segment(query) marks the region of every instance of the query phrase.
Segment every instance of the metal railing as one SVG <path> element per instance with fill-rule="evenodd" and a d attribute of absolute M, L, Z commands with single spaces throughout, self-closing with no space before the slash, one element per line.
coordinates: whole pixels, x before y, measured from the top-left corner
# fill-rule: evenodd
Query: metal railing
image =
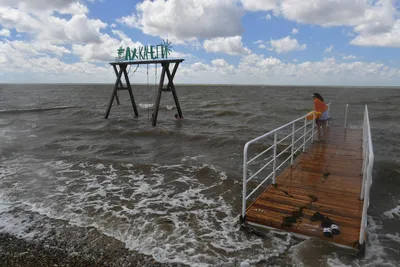
<path fill-rule="evenodd" d="M 362 219 L 360 229 L 360 233 L 359 242 L 362 246 L 365 240 L 365 230 L 367 226 L 367 213 L 370 202 L 369 197 L 370 192 L 370 188 L 372 184 L 372 173 L 374 161 L 374 157 L 370 124 L 368 110 L 367 106 L 365 106 L 363 128 L 363 168 L 362 166 L 363 176 L 361 190 L 360 199 L 364 200 L 363 207 Z"/>
<path fill-rule="evenodd" d="M 271 178 L 274 185 L 277 172 L 290 158 L 290 164 L 293 164 L 295 154 L 301 149 L 305 151 L 307 143 L 311 140 L 311 142 L 313 141 L 315 132 L 315 114 L 312 115 L 313 119 L 308 122 L 307 118 L 311 113 L 307 114 L 271 131 L 248 142 L 244 145 L 243 168 L 243 185 L 242 208 L 242 218 L 245 218 L 245 214 L 247 205 L 247 200 L 263 185 Z M 248 161 L 248 150 L 250 145 L 256 142 L 267 139 L 273 135 L 274 140 L 273 144 L 263 151 Z M 255 162 L 255 160 L 264 155 L 273 149 L 273 154 L 270 160 L 253 174 L 248 179 L 248 165 Z M 254 189 L 247 195 L 247 183 L 256 177 L 272 163 L 272 172 Z M 278 154 L 277 153 L 277 146 L 291 137 L 291 144 Z M 277 159 L 290 149 L 291 151 L 290 155 L 277 167 Z M 290 129 L 291 126 L 290 134 L 286 135 L 278 141 L 278 133 L 284 130 Z M 297 133 L 303 129 L 303 133 L 299 138 L 295 138 Z M 296 123 L 301 123 L 303 126 L 296 128 Z M 303 142 L 295 149 L 296 145 L 298 145 L 299 141 Z M 328 105 L 328 112 L 330 109 L 330 102 Z M 311 123 L 311 128 L 307 130 L 310 125 Z"/>

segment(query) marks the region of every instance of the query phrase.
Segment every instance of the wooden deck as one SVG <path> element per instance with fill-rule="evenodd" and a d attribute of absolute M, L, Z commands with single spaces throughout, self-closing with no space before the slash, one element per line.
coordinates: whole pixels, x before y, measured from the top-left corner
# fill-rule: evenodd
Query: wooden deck
<path fill-rule="evenodd" d="M 315 143 L 297 158 L 293 165 L 285 170 L 276 180 L 276 186 L 271 185 L 246 209 L 246 222 L 269 227 L 281 229 L 298 234 L 311 237 L 315 237 L 349 247 L 356 248 L 358 244 L 362 214 L 363 203 L 360 199 L 362 176 L 362 129 L 347 129 L 330 126 L 328 130 L 328 135 L 325 143 Z M 316 212 L 326 215 L 340 227 L 340 234 L 332 237 L 324 237 L 320 221 L 310 221 L 311 216 Z M 282 225 L 284 218 L 292 216 L 294 211 L 299 211 L 302 207 L 303 212 L 296 222 L 289 226 Z M 294 215 L 299 216 L 298 212 Z"/>

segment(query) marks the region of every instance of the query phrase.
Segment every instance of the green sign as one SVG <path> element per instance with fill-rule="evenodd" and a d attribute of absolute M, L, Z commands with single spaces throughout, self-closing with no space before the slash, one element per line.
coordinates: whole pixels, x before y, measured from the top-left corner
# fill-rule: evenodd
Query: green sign
<path fill-rule="evenodd" d="M 117 61 L 125 61 L 144 60 L 167 59 L 172 50 L 171 42 L 163 41 L 163 43 L 158 45 L 141 46 L 137 48 L 132 48 L 128 47 L 124 49 L 122 45 L 117 49 L 118 56 L 116 58 Z"/>

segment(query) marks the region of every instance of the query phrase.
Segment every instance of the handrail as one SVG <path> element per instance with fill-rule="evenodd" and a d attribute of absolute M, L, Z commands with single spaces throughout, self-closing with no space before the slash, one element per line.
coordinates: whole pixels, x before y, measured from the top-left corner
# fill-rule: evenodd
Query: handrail
<path fill-rule="evenodd" d="M 315 132 L 315 113 L 311 112 L 267 133 L 253 139 L 247 142 L 244 147 L 243 162 L 243 185 L 242 214 L 242 218 L 245 218 L 246 205 L 247 201 L 250 197 L 255 192 L 268 180 L 272 177 L 272 183 L 275 184 L 276 173 L 290 158 L 291 160 L 290 164 L 293 164 L 294 156 L 301 148 L 305 151 L 308 141 L 313 141 Z M 248 149 L 251 144 L 273 135 L 274 140 L 274 144 L 269 147 L 248 161 Z M 253 162 L 261 156 L 270 151 L 273 148 L 273 153 L 272 160 L 270 160 L 253 174 L 250 178 L 247 179 L 248 165 Z M 251 192 L 247 195 L 247 183 L 259 174 L 263 170 L 271 164 L 273 164 L 271 173 Z M 291 137 L 291 145 L 290 145 L 278 154 L 277 151 L 277 145 Z M 277 158 L 290 149 L 291 147 L 291 154 L 277 167 Z M 278 140 L 277 135 L 278 132 L 291 126 L 291 133 Z M 298 131 L 304 129 L 304 134 L 295 140 L 295 136 Z M 302 144 L 296 149 L 294 145 L 303 138 Z M 312 113 L 313 115 L 313 120 L 307 123 L 307 117 Z M 304 121 L 304 124 L 296 130 L 296 123 Z M 307 126 L 311 124 L 311 129 L 307 130 Z M 330 109 L 330 103 L 328 104 L 328 112 Z"/>
<path fill-rule="evenodd" d="M 366 104 L 364 113 L 363 134 L 363 175 L 361 192 L 360 197 L 361 200 L 364 200 L 363 207 L 362 217 L 360 229 L 359 244 L 362 245 L 365 241 L 365 230 L 367 226 L 367 213 L 370 202 L 369 196 L 370 194 L 370 188 L 372 184 L 372 173 L 374 162 L 374 155 L 372 142 L 372 138 L 370 126 L 369 115 L 367 106 Z"/>

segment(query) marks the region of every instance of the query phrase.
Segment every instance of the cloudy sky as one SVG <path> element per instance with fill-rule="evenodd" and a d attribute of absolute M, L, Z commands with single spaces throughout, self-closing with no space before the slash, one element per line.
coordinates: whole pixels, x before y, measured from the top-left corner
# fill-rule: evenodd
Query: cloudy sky
<path fill-rule="evenodd" d="M 83 83 L 87 82 L 114 83 L 115 76 L 109 64 L 117 55 L 117 49 L 120 45 L 132 47 L 160 43 L 167 38 L 174 43 L 172 56 L 186 59 L 176 75 L 176 83 L 278 84 L 367 85 L 400 85 L 400 0 L 151 0 L 142 1 L 128 0 L 0 0 L 0 82 L 64 82 Z M 146 67 L 141 67 L 132 77 L 132 82 L 147 82 Z M 149 68 L 150 80 L 154 81 L 155 69 Z"/>

